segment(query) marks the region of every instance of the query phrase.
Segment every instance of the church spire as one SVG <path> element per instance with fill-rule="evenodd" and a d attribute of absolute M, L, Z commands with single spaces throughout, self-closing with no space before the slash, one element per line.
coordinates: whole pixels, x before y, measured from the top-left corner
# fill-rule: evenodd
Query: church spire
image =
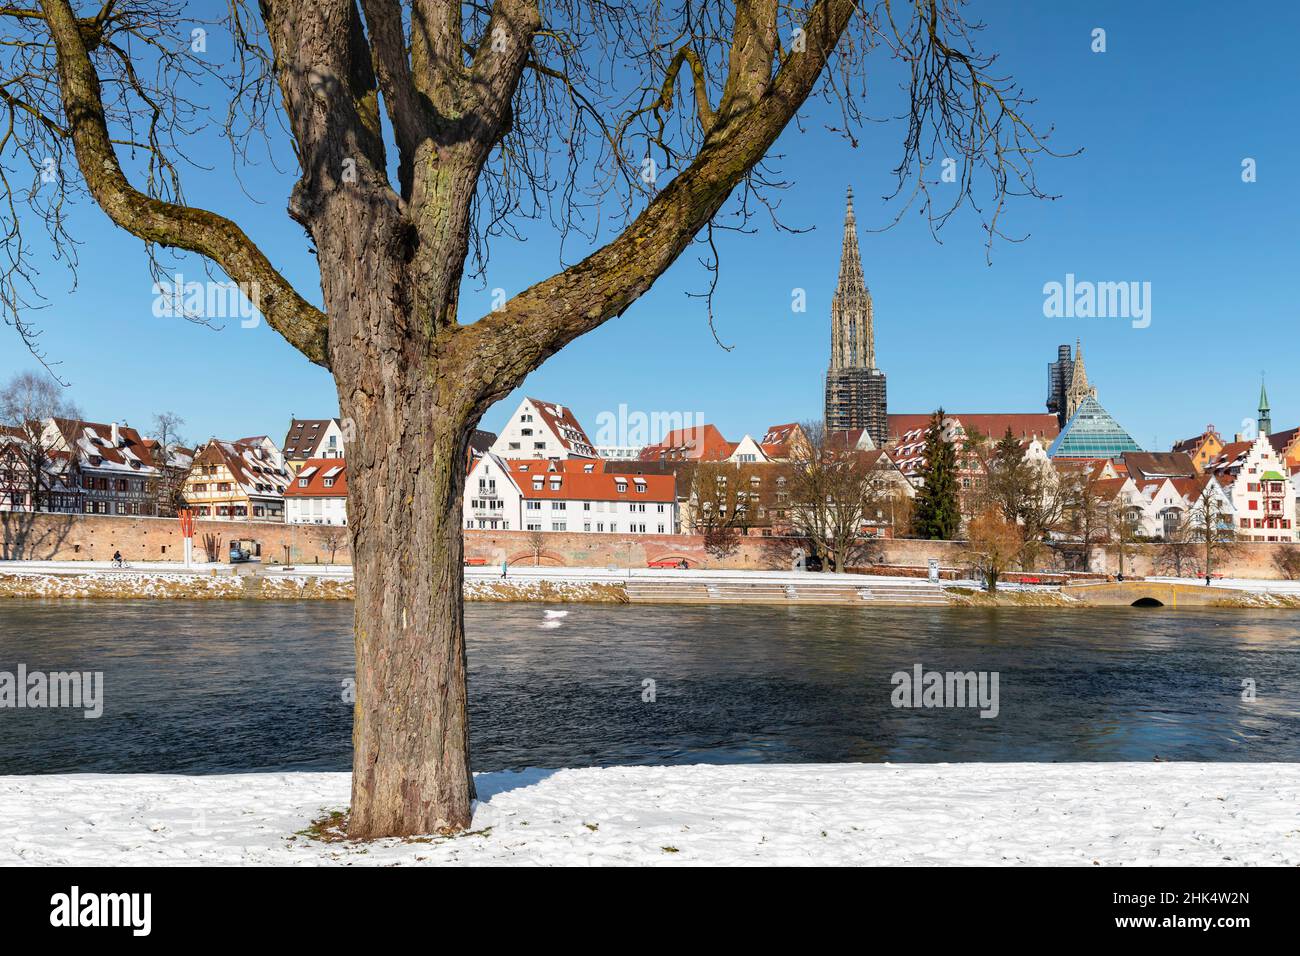
<path fill-rule="evenodd" d="M 857 233 L 851 186 L 847 192 L 841 259 L 837 288 L 832 303 L 832 369 L 855 368 L 875 369 L 874 336 L 874 312 L 871 297 L 865 282 Z"/>
<path fill-rule="evenodd" d="M 1080 405 L 1088 398 L 1096 398 L 1096 388 L 1089 385 L 1082 350 L 1081 340 L 1076 339 L 1076 348 L 1072 368 L 1072 376 L 1066 397 L 1066 417 L 1067 421 L 1074 416 Z"/>
<path fill-rule="evenodd" d="M 1261 389 L 1258 412 L 1259 417 L 1257 422 L 1259 433 L 1265 435 L 1269 434 L 1272 430 L 1271 423 L 1271 411 L 1263 377 L 1261 375 Z"/>

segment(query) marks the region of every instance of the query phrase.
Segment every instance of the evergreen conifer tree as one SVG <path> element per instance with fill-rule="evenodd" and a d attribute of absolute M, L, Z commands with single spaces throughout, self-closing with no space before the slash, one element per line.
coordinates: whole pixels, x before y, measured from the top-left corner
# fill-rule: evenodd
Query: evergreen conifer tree
<path fill-rule="evenodd" d="M 919 470 L 923 483 L 916 497 L 913 525 L 914 531 L 923 538 L 951 540 L 956 537 L 960 527 L 961 518 L 957 479 L 957 459 L 954 445 L 944 439 L 942 434 L 943 410 L 939 409 L 932 416 L 927 433 L 925 448 L 925 465 Z"/>

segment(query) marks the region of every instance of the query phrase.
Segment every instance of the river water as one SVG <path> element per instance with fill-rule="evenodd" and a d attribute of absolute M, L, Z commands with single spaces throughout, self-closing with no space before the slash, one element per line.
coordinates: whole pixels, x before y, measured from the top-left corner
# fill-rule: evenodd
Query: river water
<path fill-rule="evenodd" d="M 1300 761 L 1300 614 L 1294 611 L 981 609 L 468 604 L 467 611 L 473 762 L 476 770 L 650 763 L 1183 760 Z M 0 671 L 98 671 L 104 673 L 103 716 L 89 720 L 78 710 L 0 709 L 0 773 L 345 770 L 349 768 L 351 713 L 342 685 L 352 672 L 351 602 L 7 601 L 0 602 Z M 912 673 L 917 663 L 926 671 L 977 671 L 998 675 L 998 715 L 981 719 L 978 708 L 895 708 L 893 674 Z M 1253 682 L 1255 700 L 1243 700 L 1243 681 Z"/>

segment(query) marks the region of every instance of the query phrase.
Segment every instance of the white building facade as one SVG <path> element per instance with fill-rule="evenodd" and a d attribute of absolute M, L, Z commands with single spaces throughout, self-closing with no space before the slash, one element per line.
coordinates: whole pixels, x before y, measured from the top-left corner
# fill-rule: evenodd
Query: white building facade
<path fill-rule="evenodd" d="M 603 460 L 508 460 L 490 453 L 477 460 L 467 480 L 463 506 L 464 528 L 482 530 L 646 534 L 673 534 L 677 518 L 676 481 L 673 475 L 618 474 L 607 470 Z"/>
<path fill-rule="evenodd" d="M 570 408 L 526 397 L 511 416 L 491 447 L 490 452 L 504 459 L 540 459 L 563 460 L 573 458 L 596 459 L 600 456 Z"/>
<path fill-rule="evenodd" d="M 345 461 L 338 458 L 307 459 L 284 493 L 285 519 L 287 524 L 347 525 L 347 490 Z"/>
<path fill-rule="evenodd" d="M 1296 497 L 1283 459 L 1263 433 L 1252 441 L 1229 444 L 1210 467 L 1232 500 L 1236 537 L 1242 541 L 1297 542 L 1296 521 Z"/>

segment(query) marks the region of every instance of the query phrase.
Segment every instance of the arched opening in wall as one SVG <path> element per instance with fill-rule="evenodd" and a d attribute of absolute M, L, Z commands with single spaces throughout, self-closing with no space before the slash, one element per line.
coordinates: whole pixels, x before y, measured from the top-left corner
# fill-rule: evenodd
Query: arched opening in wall
<path fill-rule="evenodd" d="M 1153 597 L 1144 597 L 1134 601 L 1131 605 L 1132 607 L 1149 608 L 1164 606 L 1163 602 Z"/>
<path fill-rule="evenodd" d="M 568 565 L 563 556 L 555 552 L 544 550 L 537 552 L 530 550 L 523 552 L 517 552 L 508 556 L 507 560 L 510 567 L 560 567 Z"/>
<path fill-rule="evenodd" d="M 697 565 L 698 561 L 679 554 L 666 554 L 647 561 L 647 568 L 665 568 L 688 569 Z"/>

